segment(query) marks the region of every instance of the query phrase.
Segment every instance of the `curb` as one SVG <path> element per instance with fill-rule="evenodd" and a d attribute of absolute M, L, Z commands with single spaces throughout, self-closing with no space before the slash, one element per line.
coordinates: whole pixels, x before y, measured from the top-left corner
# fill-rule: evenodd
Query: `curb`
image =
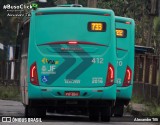
<path fill-rule="evenodd" d="M 147 107 L 143 104 L 130 103 L 128 106 L 129 106 L 130 112 L 133 116 L 136 116 L 141 117 L 145 115 L 143 114 L 146 114 L 147 109 L 146 111 Z"/>

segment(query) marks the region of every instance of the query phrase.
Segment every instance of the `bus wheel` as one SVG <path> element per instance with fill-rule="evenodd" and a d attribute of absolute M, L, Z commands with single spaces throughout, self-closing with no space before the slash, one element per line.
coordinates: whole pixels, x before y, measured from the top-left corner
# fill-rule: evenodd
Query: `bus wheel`
<path fill-rule="evenodd" d="M 89 117 L 90 121 L 98 121 L 99 119 L 99 111 L 95 109 L 93 109 L 89 111 Z"/>
<path fill-rule="evenodd" d="M 116 107 L 115 105 L 114 116 L 117 117 L 122 117 L 123 115 L 124 109 L 124 105 L 117 105 Z"/>
<path fill-rule="evenodd" d="M 109 122 L 110 121 L 111 113 L 111 107 L 104 107 L 103 109 L 102 107 L 101 114 L 101 121 L 105 122 Z"/>
<path fill-rule="evenodd" d="M 25 106 L 25 117 L 39 117 L 44 118 L 46 116 L 46 112 L 45 108 L 37 107 L 39 108 L 35 107 L 37 108 L 29 106 Z"/>

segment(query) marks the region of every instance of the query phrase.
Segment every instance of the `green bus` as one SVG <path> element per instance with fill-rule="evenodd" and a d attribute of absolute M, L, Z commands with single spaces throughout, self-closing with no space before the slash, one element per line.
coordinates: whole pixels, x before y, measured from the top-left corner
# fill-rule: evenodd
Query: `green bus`
<path fill-rule="evenodd" d="M 117 92 L 116 101 L 114 109 L 114 116 L 119 116 L 119 117 L 123 116 L 124 107 L 126 104 L 126 106 L 128 105 L 132 95 L 133 82 L 134 66 L 134 55 L 135 49 L 134 49 L 135 31 L 135 24 L 133 19 L 129 18 L 116 16 L 115 18 L 116 24 L 116 37 L 117 45 L 116 43 L 117 51 L 117 80 L 116 78 L 117 86 Z"/>
<path fill-rule="evenodd" d="M 51 112 L 64 113 L 71 110 L 82 111 L 80 112 L 89 115 L 90 120 L 97 121 L 100 117 L 102 121 L 110 121 L 111 111 L 111 107 L 113 107 L 116 99 L 116 75 L 117 71 L 116 52 L 115 17 L 113 10 L 99 9 L 95 9 L 79 7 L 51 7 L 47 8 L 38 8 L 31 11 L 31 17 L 25 20 L 19 30 L 19 32 L 16 43 L 21 45 L 20 50 L 20 57 L 21 63 L 20 74 L 20 81 L 22 98 L 22 102 L 25 107 L 25 117 L 45 117 L 46 112 Z"/>

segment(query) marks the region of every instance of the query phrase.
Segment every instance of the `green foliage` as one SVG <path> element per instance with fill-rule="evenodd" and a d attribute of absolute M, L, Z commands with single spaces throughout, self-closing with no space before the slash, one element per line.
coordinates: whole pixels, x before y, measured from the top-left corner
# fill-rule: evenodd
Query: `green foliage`
<path fill-rule="evenodd" d="M 103 8 L 110 9 L 114 10 L 115 14 L 121 16 L 119 15 L 124 15 L 124 13 L 128 4 L 128 2 L 123 0 L 114 0 L 106 2 L 104 0 L 100 0 L 99 2 L 98 0 L 98 8 Z"/>
<path fill-rule="evenodd" d="M 160 37 L 160 17 L 155 17 L 153 23 L 154 21 L 153 26 L 154 32 L 154 36 L 153 41 L 154 39 L 154 46 L 157 54 L 160 54 L 160 41 L 159 43 Z"/>
<path fill-rule="evenodd" d="M 0 86 L 0 99 L 11 100 L 20 100 L 20 92 L 18 87 L 16 86 Z"/>
<path fill-rule="evenodd" d="M 145 45 L 153 46 L 153 37 L 154 33 L 152 32 L 153 28 L 153 16 L 150 16 L 151 2 L 148 0 L 98 0 L 98 8 L 110 9 L 114 10 L 115 14 L 115 15 L 120 16 L 133 18 L 135 20 L 136 26 L 136 44 Z M 157 25 L 157 21 L 155 21 L 156 25 L 156 26 L 158 29 Z M 158 24 L 159 26 L 159 22 Z"/>
<path fill-rule="evenodd" d="M 154 32 L 156 33 L 160 32 L 160 17 L 155 17 L 154 19 L 154 23 L 153 28 L 154 26 Z"/>
<path fill-rule="evenodd" d="M 157 107 L 152 107 L 149 113 L 150 116 L 160 116 L 160 106 L 155 106 Z"/>
<path fill-rule="evenodd" d="M 142 97 L 138 96 L 132 96 L 131 102 L 134 103 L 139 103 L 140 104 L 144 102 L 144 99 Z"/>
<path fill-rule="evenodd" d="M 136 19 L 134 18 L 138 19 L 142 17 L 139 17 L 144 14 L 148 14 L 149 12 L 146 6 L 149 4 L 147 1 L 143 0 L 144 1 L 134 0 L 107 0 L 109 1 L 103 0 L 98 0 L 98 8 L 110 9 L 114 10 L 115 14 L 118 16 L 125 16 L 130 17 Z"/>
<path fill-rule="evenodd" d="M 146 111 L 141 114 L 144 116 L 160 116 L 160 104 L 159 106 L 156 100 L 157 99 L 148 100 L 144 100 L 142 97 L 138 96 L 133 96 L 131 102 L 131 103 L 144 104 L 147 108 L 144 110 Z"/>
<path fill-rule="evenodd" d="M 133 18 L 135 20 L 136 24 L 136 44 L 147 45 L 151 45 L 158 46 L 157 48 L 159 47 L 158 41 L 159 37 L 157 37 L 157 31 L 160 30 L 160 25 L 159 20 L 158 18 L 152 19 L 154 18 L 149 15 L 150 12 L 151 4 L 149 0 L 97 0 L 97 6 L 98 8 L 111 9 L 115 12 L 115 15 L 120 16 Z M 16 30 L 17 26 L 18 18 L 14 17 L 7 17 L 6 14 L 6 10 L 5 10 L 2 8 L 0 8 L 0 42 L 2 42 L 6 44 L 8 44 L 10 41 L 14 43 L 16 40 Z M 0 3 L 2 6 L 7 4 L 16 5 L 21 5 L 19 4 L 27 3 L 32 1 L 34 0 L 1 0 Z M 87 0 L 79 0 L 78 2 L 85 7 L 87 6 Z M 75 0 L 67 0 L 67 3 L 70 4 L 74 4 L 75 2 Z M 56 0 L 47 0 L 50 2 L 54 2 L 58 0 Z M 154 29 L 155 32 L 154 33 L 150 32 Z M 151 43 L 152 41 L 152 44 L 148 44 Z"/>
<path fill-rule="evenodd" d="M 99 0 L 98 3 L 98 7 L 101 8 L 111 9 L 114 10 L 115 14 L 115 15 L 120 16 L 128 17 L 132 18 L 136 20 L 141 20 L 143 15 L 147 15 L 149 12 L 149 11 L 146 7 L 148 4 L 148 2 L 147 2 L 143 0 L 144 1 L 134 0 L 114 0 L 105 2 L 105 0 Z"/>
<path fill-rule="evenodd" d="M 148 108 L 148 110 L 146 110 L 145 115 L 148 116 L 160 116 L 160 104 L 159 106 L 157 102 L 153 100 L 152 102 L 145 102 L 145 104 Z"/>

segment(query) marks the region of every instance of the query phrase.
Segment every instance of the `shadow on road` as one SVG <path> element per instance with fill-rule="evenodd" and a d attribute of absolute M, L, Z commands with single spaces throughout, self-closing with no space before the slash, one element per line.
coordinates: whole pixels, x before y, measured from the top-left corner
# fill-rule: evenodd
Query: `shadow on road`
<path fill-rule="evenodd" d="M 87 116 L 83 116 L 79 115 L 77 116 L 73 115 L 69 115 L 55 114 L 51 114 L 53 115 L 48 115 L 44 118 L 41 120 L 46 121 L 56 121 L 63 122 L 61 121 L 66 122 L 72 122 L 70 121 L 76 122 L 74 121 L 79 122 L 90 122 L 89 119 L 89 117 Z"/>
<path fill-rule="evenodd" d="M 90 121 L 88 116 L 76 115 L 78 116 L 73 115 L 69 115 L 57 114 L 51 114 L 53 115 L 48 115 L 44 118 L 41 120 L 48 122 L 52 122 L 50 121 L 54 122 L 52 121 L 61 122 L 63 121 L 64 122 L 92 122 Z M 123 117 L 111 117 L 111 122 L 130 122 L 134 120 L 134 118 L 130 116 L 125 116 Z M 99 119 L 98 123 L 100 121 Z"/>

